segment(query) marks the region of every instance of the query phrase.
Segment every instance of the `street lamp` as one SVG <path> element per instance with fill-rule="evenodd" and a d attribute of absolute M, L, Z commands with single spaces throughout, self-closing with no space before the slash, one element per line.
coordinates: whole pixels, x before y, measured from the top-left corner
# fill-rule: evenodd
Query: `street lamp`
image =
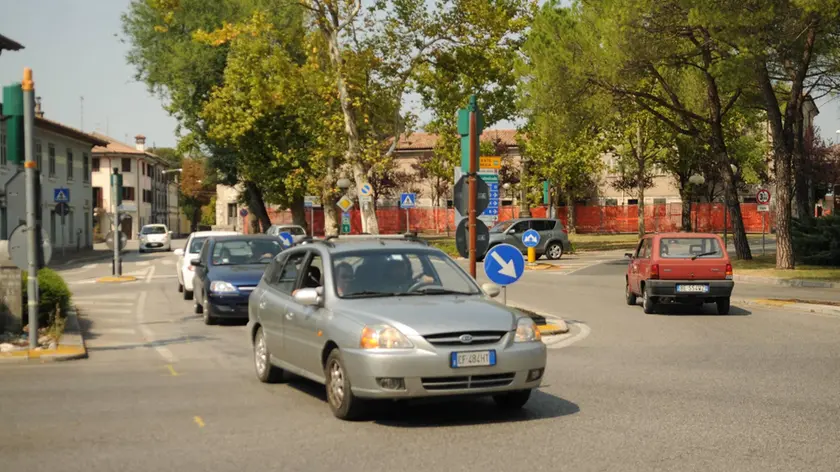
<path fill-rule="evenodd" d="M 342 177 L 343 178 L 339 178 L 336 184 L 341 190 L 345 191 L 351 187 L 352 183 L 348 178 Z"/>

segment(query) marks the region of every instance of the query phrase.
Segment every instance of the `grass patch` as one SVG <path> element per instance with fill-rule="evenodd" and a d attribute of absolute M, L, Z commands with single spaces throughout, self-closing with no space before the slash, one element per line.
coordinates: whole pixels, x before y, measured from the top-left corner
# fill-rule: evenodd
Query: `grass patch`
<path fill-rule="evenodd" d="M 732 261 L 735 274 L 740 275 L 763 277 L 773 277 L 785 279 L 793 279 L 840 282 L 840 267 L 810 266 L 812 265 L 797 265 L 796 269 L 792 270 L 776 270 L 776 254 L 769 254 L 764 256 L 755 256 L 751 261 L 734 260 Z"/>
<path fill-rule="evenodd" d="M 428 239 L 430 246 L 436 247 L 444 252 L 451 257 L 455 258 L 459 256 L 455 242 L 455 238 L 453 237 L 451 238 L 444 238 Z"/>
<path fill-rule="evenodd" d="M 570 234 L 569 239 L 572 244 L 573 252 L 601 251 L 614 250 L 633 250 L 639 241 L 637 234 Z"/>

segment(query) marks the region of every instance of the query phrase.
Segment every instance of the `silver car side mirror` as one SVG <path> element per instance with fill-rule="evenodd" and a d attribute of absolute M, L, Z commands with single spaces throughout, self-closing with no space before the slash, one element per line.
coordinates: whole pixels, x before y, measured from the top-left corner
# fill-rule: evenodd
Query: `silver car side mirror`
<path fill-rule="evenodd" d="M 486 283 L 482 285 L 482 289 L 486 294 L 492 298 L 494 298 L 501 293 L 501 289 L 498 285 L 491 283 Z"/>
<path fill-rule="evenodd" d="M 303 288 L 295 291 L 293 297 L 296 302 L 302 305 L 307 306 L 319 306 L 321 302 L 321 297 L 316 288 Z"/>

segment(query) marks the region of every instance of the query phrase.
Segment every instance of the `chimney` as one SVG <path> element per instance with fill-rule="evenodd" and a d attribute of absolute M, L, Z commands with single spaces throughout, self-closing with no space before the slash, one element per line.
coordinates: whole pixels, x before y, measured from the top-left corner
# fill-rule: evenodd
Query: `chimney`
<path fill-rule="evenodd" d="M 44 117 L 44 113 L 42 110 L 41 102 L 41 98 L 39 95 L 35 100 L 35 116 L 39 118 L 43 118 Z"/>
<path fill-rule="evenodd" d="M 138 151 L 143 152 L 145 151 L 145 143 L 146 137 L 140 134 L 139 134 L 135 136 L 136 148 Z"/>

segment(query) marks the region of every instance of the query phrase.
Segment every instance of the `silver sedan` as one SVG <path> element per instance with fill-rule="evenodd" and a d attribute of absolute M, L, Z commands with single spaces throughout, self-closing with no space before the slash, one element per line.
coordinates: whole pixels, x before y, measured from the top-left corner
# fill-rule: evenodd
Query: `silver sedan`
<path fill-rule="evenodd" d="M 493 300 L 500 288 L 489 283 L 480 288 L 469 275 L 441 251 L 417 241 L 369 238 L 317 241 L 281 252 L 269 267 L 249 300 L 249 333 L 254 349 L 256 374 L 263 383 L 283 380 L 289 372 L 325 384 L 331 411 L 342 420 L 357 417 L 372 400 L 471 395 L 490 395 L 502 408 L 521 408 L 528 400 L 532 390 L 540 385 L 546 363 L 546 350 L 534 320 Z"/>

